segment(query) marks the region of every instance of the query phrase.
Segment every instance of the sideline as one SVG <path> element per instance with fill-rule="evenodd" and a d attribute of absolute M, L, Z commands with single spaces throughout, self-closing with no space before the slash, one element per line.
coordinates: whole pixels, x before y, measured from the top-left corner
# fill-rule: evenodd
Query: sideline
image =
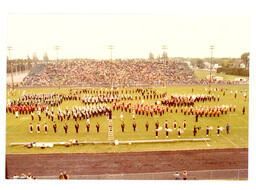
<path fill-rule="evenodd" d="M 90 179 L 135 179 L 139 180 L 146 179 L 175 179 L 175 175 L 174 177 L 175 172 L 173 171 L 171 172 L 159 172 L 139 173 L 129 173 L 113 174 L 85 175 L 69 175 L 71 180 L 72 179 L 85 179 L 83 180 Z M 223 169 L 221 170 L 198 170 L 188 171 L 188 179 L 241 179 L 248 179 L 248 169 Z M 58 179 L 58 176 L 34 176 L 38 179 Z M 181 170 L 180 172 L 180 179 L 182 179 Z M 222 172 L 222 175 L 216 175 L 217 174 L 221 174 Z M 214 178 L 212 174 L 215 174 Z M 230 174 L 232 175 L 227 175 Z"/>

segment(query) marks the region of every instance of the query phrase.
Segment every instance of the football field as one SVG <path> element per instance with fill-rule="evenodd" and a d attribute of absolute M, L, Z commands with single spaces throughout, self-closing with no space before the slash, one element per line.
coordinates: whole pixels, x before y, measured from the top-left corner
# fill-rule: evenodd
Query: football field
<path fill-rule="evenodd" d="M 210 141 L 194 142 L 175 142 L 136 144 L 127 145 L 123 144 L 116 145 L 108 144 L 90 144 L 67 147 L 63 146 L 55 146 L 52 148 L 33 148 L 29 149 L 22 146 L 10 146 L 10 143 L 53 142 L 67 142 L 71 139 L 75 139 L 79 141 L 108 141 L 108 121 L 106 116 L 91 117 L 90 121 L 91 125 L 89 133 L 86 130 L 86 120 L 77 120 L 80 126 L 78 135 L 75 131 L 75 121 L 72 119 L 66 122 L 69 127 L 66 135 L 63 128 L 64 122 L 58 121 L 56 115 L 57 107 L 54 108 L 55 112 L 54 119 L 57 125 L 57 133 L 55 134 L 52 127 L 53 122 L 46 118 L 44 113 L 42 113 L 41 129 L 41 133 L 37 134 L 35 130 L 35 125 L 39 122 L 36 114 L 33 122 L 34 132 L 30 135 L 29 126 L 32 117 L 28 114 L 19 114 L 19 118 L 15 118 L 15 114 L 9 113 L 6 114 L 6 154 L 13 154 L 50 153 L 78 153 L 85 152 L 89 153 L 108 152 L 134 152 L 147 151 L 180 150 L 209 149 L 234 148 L 248 148 L 248 106 L 249 98 L 245 101 L 243 96 L 246 89 L 248 95 L 248 86 L 213 86 L 211 95 L 220 96 L 220 102 L 216 101 L 196 102 L 194 106 L 227 105 L 236 105 L 236 111 L 230 111 L 226 114 L 220 115 L 220 117 L 199 117 L 197 124 L 195 121 L 195 115 L 184 115 L 178 108 L 178 113 L 165 112 L 162 116 L 158 115 L 149 116 L 136 114 L 135 119 L 137 126 L 135 133 L 132 127 L 133 120 L 132 113 L 124 112 L 125 133 L 121 131 L 121 127 L 120 110 L 113 110 L 113 123 L 114 139 L 119 141 L 142 140 L 155 140 L 167 139 L 164 130 L 160 131 L 157 139 L 155 137 L 155 124 L 158 119 L 160 127 L 164 128 L 164 123 L 166 119 L 170 129 L 175 119 L 177 122 L 177 126 L 183 126 L 183 121 L 187 120 L 187 127 L 184 131 L 179 139 L 185 139 L 206 138 L 206 125 L 213 126 L 209 136 Z M 164 87 L 154 88 L 160 93 L 167 92 L 167 96 L 176 95 L 188 95 L 207 94 L 204 88 L 210 88 L 203 86 L 176 86 L 172 87 Z M 20 97 L 24 93 L 61 93 L 68 94 L 69 89 L 61 88 L 42 88 L 40 89 L 32 88 L 26 89 L 18 89 L 12 94 L 7 89 L 7 100 Z M 82 100 L 72 101 L 64 101 L 60 106 L 63 111 L 67 106 L 69 109 L 75 106 L 84 106 Z M 178 139 L 177 130 L 173 130 L 169 135 L 168 139 Z M 43 133 L 43 126 L 46 121 L 49 127 L 48 135 Z M 198 132 L 196 137 L 193 136 L 193 129 L 194 125 L 201 128 Z M 218 124 L 224 128 L 219 137 L 216 133 Z M 143 100 L 126 100 L 125 103 L 131 102 L 133 104 L 141 103 Z M 153 104 L 159 99 L 144 100 L 144 103 Z M 228 122 L 230 125 L 230 134 L 227 135 L 225 129 Z M 100 131 L 98 134 L 95 126 L 97 122 L 100 124 Z M 145 125 L 148 120 L 150 129 L 146 132 Z M 242 107 L 245 106 L 245 115 L 242 114 Z M 226 93 L 225 97 L 220 90 L 222 88 Z M 234 93 L 237 89 L 238 95 L 236 99 Z M 112 103 L 107 105 L 112 109 Z M 194 90 L 192 94 L 192 87 Z"/>

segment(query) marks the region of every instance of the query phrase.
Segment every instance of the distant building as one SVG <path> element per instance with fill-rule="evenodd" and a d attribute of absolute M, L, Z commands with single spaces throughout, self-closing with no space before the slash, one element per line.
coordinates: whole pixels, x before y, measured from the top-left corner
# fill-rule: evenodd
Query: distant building
<path fill-rule="evenodd" d="M 223 77 L 216 76 L 212 75 L 211 78 L 212 76 L 212 80 L 219 81 L 223 81 Z M 206 78 L 209 79 L 210 79 L 210 75 L 207 75 Z"/>
<path fill-rule="evenodd" d="M 218 65 L 220 64 L 214 64 L 213 67 L 215 69 L 217 69 L 221 67 L 221 66 Z"/>
<path fill-rule="evenodd" d="M 245 64 L 241 63 L 240 66 L 240 68 L 246 68 Z"/>
<path fill-rule="evenodd" d="M 204 63 L 206 67 L 206 68 L 210 69 L 211 63 L 208 62 L 204 62 Z"/>

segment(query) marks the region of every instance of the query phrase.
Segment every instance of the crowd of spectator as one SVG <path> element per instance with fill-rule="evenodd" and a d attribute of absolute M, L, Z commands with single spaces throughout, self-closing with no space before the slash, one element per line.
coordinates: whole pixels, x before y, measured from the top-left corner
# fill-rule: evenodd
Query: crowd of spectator
<path fill-rule="evenodd" d="M 182 173 L 182 176 L 180 172 L 176 171 L 174 174 L 175 181 L 176 180 L 181 180 L 179 179 L 187 180 L 188 178 L 188 173 L 185 169 Z M 23 173 L 20 176 L 16 174 L 14 174 L 14 176 L 8 179 L 36 179 L 35 177 L 30 174 L 32 173 L 28 173 L 28 175 L 27 175 Z M 68 180 L 70 178 L 66 171 L 62 172 L 60 172 L 58 179 L 61 180 Z M 171 179 L 173 179 L 172 177 Z"/>
<path fill-rule="evenodd" d="M 33 179 L 37 179 L 33 176 L 31 175 L 33 174 L 29 173 L 27 175 L 23 173 L 21 175 L 15 174 L 14 175 L 14 176 L 9 179 L 31 179 L 29 180 Z"/>
<path fill-rule="evenodd" d="M 56 62 L 51 63 L 34 65 L 29 74 L 23 79 L 23 86 L 73 86 L 135 86 L 144 85 L 153 86 L 179 84 L 191 84 L 200 83 L 200 80 L 197 79 L 194 73 L 188 66 L 186 63 L 160 62 L 156 62 L 145 60 L 116 60 L 112 62 L 111 61 L 75 60 L 72 61 L 68 60 L 60 60 Z"/>

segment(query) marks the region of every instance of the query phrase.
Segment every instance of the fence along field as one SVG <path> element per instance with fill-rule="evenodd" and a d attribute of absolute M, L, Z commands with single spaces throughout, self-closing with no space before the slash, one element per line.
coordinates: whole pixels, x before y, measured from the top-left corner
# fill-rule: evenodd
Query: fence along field
<path fill-rule="evenodd" d="M 236 111 L 229 112 L 219 117 L 199 117 L 198 123 L 195 122 L 195 115 L 184 116 L 178 108 L 178 113 L 165 112 L 163 116 L 158 115 L 153 117 L 142 115 L 136 115 L 135 119 L 137 126 L 136 132 L 133 131 L 132 124 L 132 113 L 124 112 L 125 132 L 121 133 L 121 127 L 120 110 L 113 111 L 113 123 L 114 139 L 119 141 L 142 140 L 162 140 L 166 139 L 164 130 L 159 132 L 159 137 L 155 139 L 155 122 L 158 120 L 162 128 L 166 119 L 170 129 L 175 119 L 177 122 L 177 126 L 182 126 L 183 121 L 187 120 L 187 128 L 182 135 L 180 139 L 197 139 L 206 138 L 206 134 L 205 129 L 207 125 L 214 127 L 209 136 L 210 141 L 194 142 L 181 142 L 138 144 L 120 144 L 116 146 L 110 144 L 98 145 L 100 144 L 81 145 L 68 147 L 62 146 L 55 146 L 51 148 L 42 149 L 38 148 L 33 148 L 29 149 L 21 146 L 10 146 L 10 143 L 19 142 L 66 142 L 73 138 L 79 141 L 108 141 L 108 122 L 105 116 L 98 117 L 90 119 L 91 125 L 90 132 L 86 132 L 86 120 L 79 121 L 80 128 L 78 134 L 75 133 L 75 122 L 72 120 L 67 121 L 68 128 L 68 134 L 65 134 L 61 122 L 56 119 L 56 114 L 57 108 L 55 108 L 55 119 L 58 127 L 56 135 L 53 133 L 52 122 L 45 118 L 45 113 L 42 113 L 42 119 L 41 123 L 41 129 L 46 121 L 50 129 L 48 134 L 34 132 L 33 134 L 29 134 L 29 124 L 31 121 L 31 115 L 19 115 L 19 118 L 15 118 L 15 115 L 8 113 L 6 116 L 6 154 L 19 153 L 64 153 L 87 152 L 131 152 L 144 151 L 167 150 L 209 149 L 218 148 L 248 148 L 248 97 L 245 103 L 243 95 L 246 89 L 248 94 L 248 86 L 218 86 L 213 88 L 223 89 L 227 92 L 225 96 L 219 91 L 212 90 L 212 94 L 216 96 L 220 95 L 220 101 L 202 102 L 196 102 L 194 106 L 207 105 L 236 105 Z M 205 87 L 201 86 L 187 87 L 177 87 L 155 88 L 157 91 L 162 93 L 167 92 L 168 97 L 173 94 L 206 94 Z M 18 98 L 25 91 L 25 93 L 49 93 L 53 92 L 60 93 L 68 93 L 68 89 L 61 88 L 43 89 L 38 89 L 33 88 L 29 89 L 16 89 L 13 95 L 7 89 L 7 99 Z M 67 101 L 60 105 L 61 109 L 70 108 L 74 105 L 79 106 L 83 106 L 82 101 Z M 168 139 L 178 139 L 177 130 L 169 133 Z M 194 125 L 201 127 L 196 137 L 193 137 L 193 129 Z M 216 128 L 218 124 L 224 128 L 219 137 L 216 134 Z M 225 128 L 228 122 L 230 125 L 230 134 L 226 135 Z M 100 125 L 100 132 L 97 134 L 95 125 L 98 121 Z M 144 126 L 147 120 L 149 123 L 149 130 L 147 133 Z M 35 119 L 32 123 L 35 129 L 38 119 L 35 113 Z M 145 103 L 154 104 L 156 100 L 145 100 Z M 126 101 L 124 102 L 141 103 L 141 100 Z M 234 93 L 237 89 L 238 95 L 235 100 Z M 245 106 L 245 115 L 242 114 L 242 107 Z M 107 105 L 112 109 L 112 104 Z M 192 87 L 195 91 L 192 93 Z M 232 89 L 232 95 L 229 93 Z"/>

